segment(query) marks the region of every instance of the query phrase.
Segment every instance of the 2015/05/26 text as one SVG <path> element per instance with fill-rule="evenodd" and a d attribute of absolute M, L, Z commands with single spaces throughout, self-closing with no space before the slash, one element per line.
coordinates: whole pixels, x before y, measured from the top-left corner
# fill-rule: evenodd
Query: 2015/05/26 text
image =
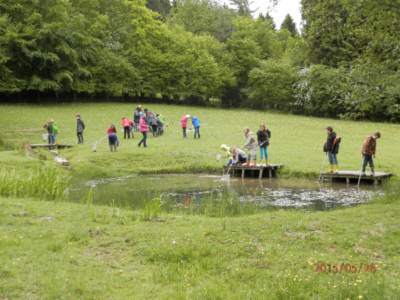
<path fill-rule="evenodd" d="M 351 264 L 347 263 L 347 264 L 342 263 L 340 266 L 336 263 L 331 265 L 330 263 L 328 264 L 320 263 L 322 264 L 315 263 L 316 268 L 313 273 L 326 273 L 324 272 L 333 273 L 341 273 L 344 268 L 344 272 L 351 273 L 357 273 L 355 272 L 361 273 L 364 265 L 365 270 L 364 268 L 363 272 L 366 273 L 375 273 L 376 271 L 376 265 L 374 264 L 366 264 L 360 263 L 359 265 L 355 263 Z"/>

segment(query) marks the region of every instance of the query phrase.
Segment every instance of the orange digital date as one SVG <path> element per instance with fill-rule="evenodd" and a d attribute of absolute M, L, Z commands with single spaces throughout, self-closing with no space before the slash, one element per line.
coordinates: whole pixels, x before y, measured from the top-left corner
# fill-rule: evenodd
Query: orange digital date
<path fill-rule="evenodd" d="M 376 265 L 374 264 L 366 264 L 360 263 L 359 265 L 355 263 L 351 264 L 347 263 L 347 264 L 342 263 L 339 267 L 339 264 L 335 263 L 331 265 L 330 263 L 328 264 L 320 263 L 322 264 L 315 263 L 316 268 L 313 273 L 326 273 L 324 272 L 333 273 L 341 273 L 344 268 L 344 272 L 351 273 L 361 273 L 364 265 L 365 269 L 362 271 L 365 273 L 375 273 L 376 271 Z"/>

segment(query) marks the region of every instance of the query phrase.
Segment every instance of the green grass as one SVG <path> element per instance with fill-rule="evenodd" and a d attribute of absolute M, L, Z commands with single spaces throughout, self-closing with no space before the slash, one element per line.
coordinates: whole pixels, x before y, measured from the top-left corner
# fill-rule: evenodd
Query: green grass
<path fill-rule="evenodd" d="M 360 299 L 400 299 L 399 215 L 400 211 L 400 202 L 391 200 L 386 203 L 360 206 L 353 208 L 320 213 L 305 213 L 297 211 L 271 211 L 244 217 L 224 218 L 214 218 L 203 216 L 181 216 L 174 214 L 161 214 L 166 222 L 142 221 L 142 211 L 133 212 L 122 208 L 79 204 L 12 198 L 0 198 L 0 299 L 229 299 Z M 335 264 L 377 264 L 375 273 L 348 273 L 344 270 L 340 273 L 314 273 L 316 263 Z M 54 217 L 54 221 L 41 220 L 40 217 Z"/>
<path fill-rule="evenodd" d="M 73 144 L 77 141 L 75 114 L 80 113 L 87 127 L 84 133 L 85 144 L 62 151 L 62 156 L 70 160 L 72 173 L 92 178 L 119 176 L 135 173 L 180 173 L 221 172 L 221 162 L 217 163 L 215 158 L 221 144 L 241 146 L 244 144 L 243 127 L 248 125 L 254 133 L 262 121 L 272 132 L 271 142 L 268 149 L 270 162 L 286 165 L 282 175 L 295 177 L 316 178 L 322 163 L 323 157 L 322 147 L 326 139 L 325 127 L 330 124 L 342 139 L 338 157 L 340 170 L 359 170 L 362 162 L 360 151 L 365 136 L 379 130 L 382 136 L 377 145 L 376 171 L 386 171 L 399 173 L 400 153 L 397 149 L 397 138 L 400 126 L 396 124 L 359 122 L 288 115 L 272 111 L 266 112 L 242 109 L 222 109 L 151 104 L 142 105 L 155 112 L 160 112 L 173 122 L 179 123 L 184 114 L 196 115 L 205 126 L 201 126 L 201 139 L 194 140 L 192 136 L 193 132 L 188 133 L 189 139 L 182 139 L 180 124 L 171 123 L 165 130 L 165 134 L 158 138 L 149 137 L 147 149 L 137 147 L 141 134 L 135 132 L 135 139 L 125 140 L 120 132 L 122 115 L 132 118 L 136 104 L 105 103 L 41 105 L 2 105 L 0 111 L 0 131 L 7 144 L 12 142 L 22 144 L 23 139 L 33 143 L 42 143 L 41 134 L 46 132 L 42 128 L 45 122 L 53 117 L 62 131 L 58 136 L 59 143 Z M 34 166 L 38 161 L 37 157 L 27 157 L 20 151 L 0 151 L 0 166 L 6 168 Z M 97 146 L 97 152 L 93 152 L 90 144 L 104 137 L 111 123 L 116 124 L 122 144 L 117 153 L 110 153 L 106 140 Z M 52 156 L 47 155 L 51 161 Z"/>

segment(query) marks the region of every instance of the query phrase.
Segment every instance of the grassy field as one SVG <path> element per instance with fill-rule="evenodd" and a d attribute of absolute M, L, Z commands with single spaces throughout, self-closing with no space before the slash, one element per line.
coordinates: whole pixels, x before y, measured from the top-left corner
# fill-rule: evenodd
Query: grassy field
<path fill-rule="evenodd" d="M 400 150 L 398 151 L 398 134 L 400 126 L 396 124 L 358 122 L 288 115 L 275 112 L 262 112 L 251 110 L 235 109 L 231 110 L 195 107 L 160 105 L 142 105 L 157 113 L 161 113 L 171 120 L 170 126 L 165 129 L 165 134 L 160 138 L 148 138 L 148 148 L 137 147 L 141 134 L 135 131 L 135 139 L 123 140 L 123 134 L 120 133 L 122 116 L 133 118 L 135 104 L 103 103 L 78 103 L 74 104 L 40 105 L 1 105 L 0 110 L 0 132 L 5 141 L 20 144 L 26 139 L 31 143 L 42 143 L 41 134 L 46 133 L 42 125 L 51 118 L 55 119 L 61 132 L 58 136 L 59 143 L 75 144 L 77 140 L 75 114 L 80 113 L 87 127 L 84 133 L 85 144 L 76 146 L 69 150 L 61 151 L 63 156 L 70 160 L 72 170 L 75 174 L 82 174 L 86 177 L 100 177 L 119 176 L 135 173 L 176 173 L 221 172 L 221 162 L 217 163 L 215 158 L 221 144 L 241 146 L 244 144 L 243 127 L 248 125 L 254 133 L 262 121 L 272 131 L 272 138 L 268 150 L 271 163 L 285 164 L 285 176 L 308 177 L 316 177 L 322 164 L 323 156 L 322 147 L 326 139 L 325 127 L 330 124 L 342 139 L 338 157 L 340 170 L 360 170 L 362 158 L 360 151 L 364 138 L 376 131 L 380 131 L 382 135 L 377 146 L 376 170 L 399 173 Z M 37 164 L 38 156 L 27 157 L 20 151 L 0 151 L 0 166 L 4 168 L 21 167 L 29 167 Z M 193 132 L 188 133 L 188 139 L 182 139 L 180 120 L 184 114 L 190 114 L 198 117 L 203 125 L 201 129 L 201 139 L 193 140 Z M 106 140 L 97 146 L 97 152 L 93 152 L 90 144 L 104 137 L 111 123 L 116 123 L 121 144 L 118 153 L 110 153 Z M 44 151 L 41 156 L 53 157 Z"/>
<path fill-rule="evenodd" d="M 28 199 L 0 198 L 1 213 L 0 218 L 0 299 L 362 299 L 400 299 L 400 282 L 399 223 L 400 203 L 393 198 L 386 202 L 321 213 L 306 213 L 290 211 L 278 211 L 234 218 L 214 218 L 203 216 L 184 217 L 170 214 L 161 215 L 165 222 L 143 221 L 143 212 L 107 207 Z M 326 264 L 325 272 L 315 272 L 317 264 Z M 334 273 L 336 264 L 340 267 L 344 263 L 343 271 Z M 350 272 L 346 272 L 346 264 L 356 264 Z M 372 270 L 364 264 L 375 264 Z"/>

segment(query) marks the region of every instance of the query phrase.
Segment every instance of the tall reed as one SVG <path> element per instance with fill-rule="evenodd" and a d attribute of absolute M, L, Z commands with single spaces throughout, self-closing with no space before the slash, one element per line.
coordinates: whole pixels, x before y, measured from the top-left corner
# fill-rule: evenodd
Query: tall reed
<path fill-rule="evenodd" d="M 37 167 L 32 169 L 6 170 L 0 173 L 0 195 L 7 196 L 19 196 L 17 197 L 25 196 L 38 197 L 42 199 L 47 199 L 51 200 L 67 198 L 68 192 L 67 187 L 71 177 L 63 174 L 63 171 L 56 166 L 50 165 L 51 166 Z"/>

